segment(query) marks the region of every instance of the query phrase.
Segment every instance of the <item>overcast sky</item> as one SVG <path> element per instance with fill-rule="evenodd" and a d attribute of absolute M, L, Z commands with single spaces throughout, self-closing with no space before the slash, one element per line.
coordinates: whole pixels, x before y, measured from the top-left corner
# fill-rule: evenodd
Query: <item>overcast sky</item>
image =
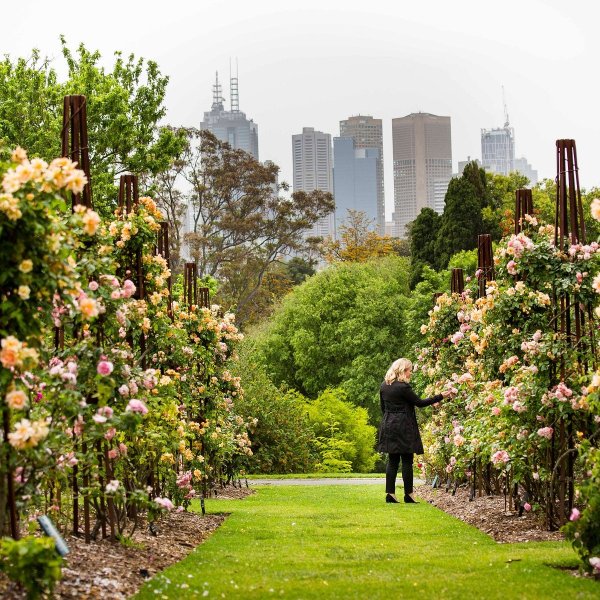
<path fill-rule="evenodd" d="M 517 156 L 525 156 L 542 177 L 555 178 L 555 139 L 574 138 L 577 144 L 581 184 L 587 188 L 600 184 L 600 143 L 598 5 L 594 0 L 505 0 L 492 2 L 465 0 L 222 0 L 108 1 L 58 5 L 39 0 L 27 0 L 23 3 L 2 3 L 3 30 L 0 40 L 0 51 L 13 57 L 28 56 L 33 47 L 60 63 L 59 34 L 64 34 L 73 49 L 82 41 L 90 49 L 99 49 L 108 65 L 115 49 L 156 61 L 170 80 L 166 101 L 170 125 L 198 126 L 212 102 L 212 88 L 216 69 L 225 85 L 224 94 L 228 104 L 229 59 L 238 60 L 240 109 L 258 123 L 260 160 L 271 159 L 281 167 L 281 178 L 291 182 L 291 135 L 308 126 L 339 136 L 339 121 L 359 113 L 383 119 L 386 198 L 386 212 L 390 215 L 393 205 L 391 119 L 419 111 L 451 116 L 453 165 L 469 156 L 480 158 L 480 129 L 504 125 L 502 89 L 504 85 L 510 121 L 515 130 Z"/>

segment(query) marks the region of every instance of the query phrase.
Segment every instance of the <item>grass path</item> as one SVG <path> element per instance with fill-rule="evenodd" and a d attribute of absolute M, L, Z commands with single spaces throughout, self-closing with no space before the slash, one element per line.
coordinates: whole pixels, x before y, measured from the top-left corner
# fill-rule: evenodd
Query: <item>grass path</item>
<path fill-rule="evenodd" d="M 255 495 L 239 501 L 211 500 L 207 502 L 209 512 L 231 512 L 230 516 L 214 535 L 182 561 L 147 583 L 136 598 L 141 599 L 233 598 L 246 599 L 278 597 L 290 598 L 383 599 L 388 600 L 404 598 L 459 599 L 596 599 L 600 598 L 600 585 L 596 582 L 580 579 L 553 567 L 576 565 L 575 555 L 566 543 L 497 544 L 485 534 L 425 503 L 415 505 L 385 504 L 383 492 L 376 486 L 349 486 L 261 487 Z"/>

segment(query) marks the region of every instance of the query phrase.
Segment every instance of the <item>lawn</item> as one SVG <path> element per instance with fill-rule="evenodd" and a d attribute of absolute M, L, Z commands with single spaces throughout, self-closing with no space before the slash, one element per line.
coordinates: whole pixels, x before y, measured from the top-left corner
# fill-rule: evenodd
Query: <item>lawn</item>
<path fill-rule="evenodd" d="M 378 486 L 261 486 L 257 494 L 244 500 L 207 500 L 208 512 L 232 513 L 214 535 L 182 561 L 147 583 L 136 598 L 265 598 L 279 596 L 290 598 L 396 599 L 404 597 L 446 599 L 459 598 L 580 599 L 600 597 L 600 583 L 575 577 L 557 567 L 576 565 L 576 556 L 566 543 L 497 544 L 485 534 L 425 503 L 414 505 L 384 504 L 384 495 Z"/>

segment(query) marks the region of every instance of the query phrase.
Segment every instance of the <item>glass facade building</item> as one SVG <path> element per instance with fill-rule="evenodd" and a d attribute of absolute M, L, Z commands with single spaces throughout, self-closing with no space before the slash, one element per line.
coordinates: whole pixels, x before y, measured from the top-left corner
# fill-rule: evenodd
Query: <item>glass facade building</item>
<path fill-rule="evenodd" d="M 357 148 L 353 139 L 349 137 L 335 137 L 333 143 L 334 168 L 333 166 L 335 208 L 335 221 L 336 235 L 339 230 L 339 226 L 348 218 L 349 210 L 360 211 L 366 214 L 367 218 L 373 223 L 373 228 L 379 232 L 379 172 L 380 154 L 378 148 Z"/>

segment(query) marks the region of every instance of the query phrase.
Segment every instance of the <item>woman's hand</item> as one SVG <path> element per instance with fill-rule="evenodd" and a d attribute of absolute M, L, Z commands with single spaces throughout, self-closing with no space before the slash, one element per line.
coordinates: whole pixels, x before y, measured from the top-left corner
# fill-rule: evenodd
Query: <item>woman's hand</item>
<path fill-rule="evenodd" d="M 454 397 L 457 393 L 458 391 L 456 388 L 452 387 L 442 391 L 441 393 L 444 398 L 450 397 Z"/>

